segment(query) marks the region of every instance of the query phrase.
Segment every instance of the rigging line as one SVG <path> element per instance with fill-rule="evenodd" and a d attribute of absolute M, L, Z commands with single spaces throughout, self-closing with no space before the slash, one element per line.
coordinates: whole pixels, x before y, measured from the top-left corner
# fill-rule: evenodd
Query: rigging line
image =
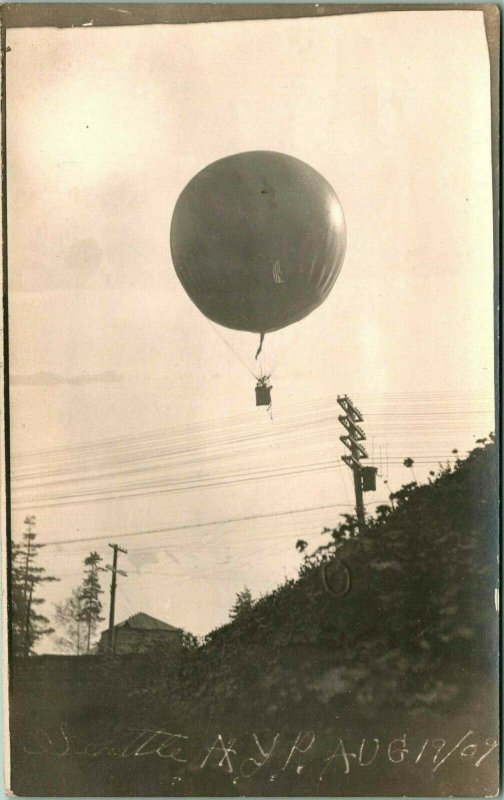
<path fill-rule="evenodd" d="M 125 533 L 119 533 L 71 539 L 67 539 L 55 540 L 45 543 L 44 546 L 52 546 L 66 544 L 73 544 L 91 541 L 105 540 L 111 538 L 124 538 L 134 536 L 156 534 L 182 530 L 199 528 L 258 519 L 279 517 L 291 514 L 297 514 L 304 513 L 309 511 L 329 509 L 348 505 L 341 503 L 308 507 L 287 511 L 275 512 L 238 517 L 228 518 L 207 522 L 187 524 L 183 525 L 129 532 Z"/>
<path fill-rule="evenodd" d="M 242 358 L 220 332 L 218 328 L 207 318 L 205 318 L 211 326 L 216 332 L 222 340 L 234 354 L 251 375 L 258 381 L 258 378 Z"/>

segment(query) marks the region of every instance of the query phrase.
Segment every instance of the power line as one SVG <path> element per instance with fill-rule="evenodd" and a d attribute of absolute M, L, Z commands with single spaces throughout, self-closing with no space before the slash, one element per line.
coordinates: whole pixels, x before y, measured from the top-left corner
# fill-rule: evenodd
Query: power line
<path fill-rule="evenodd" d="M 158 488 L 151 488 L 147 491 L 141 491 L 118 494 L 113 494 L 111 489 L 106 495 L 96 496 L 98 492 L 87 491 L 68 495 L 59 495 L 30 502 L 12 506 L 16 510 L 23 510 L 37 508 L 50 508 L 63 505 L 93 503 L 113 500 L 117 500 L 164 494 L 174 493 L 205 488 L 210 488 L 283 477 L 321 471 L 338 468 L 342 466 L 337 462 L 331 461 L 314 465 L 303 468 L 272 472 L 268 474 L 261 474 L 248 477 L 243 477 L 197 484 Z"/>
<path fill-rule="evenodd" d="M 103 439 L 55 448 L 47 448 L 37 451 L 15 454 L 12 458 L 25 458 L 31 460 L 34 456 L 47 454 L 51 455 L 69 450 L 76 450 L 92 448 L 97 446 L 106 445 L 112 446 L 123 443 L 129 447 L 133 441 L 147 437 L 157 437 L 172 434 L 180 435 L 191 434 L 205 428 L 215 431 L 221 422 L 227 425 L 250 424 L 257 424 L 258 419 L 264 419 L 264 417 L 258 417 L 257 413 L 246 412 L 240 414 L 217 418 L 154 430 L 128 436 L 110 437 Z M 284 407 L 288 419 L 289 412 L 296 413 L 308 406 L 307 412 L 321 404 L 330 405 L 333 401 L 333 396 L 304 401 Z"/>
<path fill-rule="evenodd" d="M 334 401 L 331 397 L 296 404 L 279 424 L 258 430 L 257 418 L 247 414 L 220 420 L 220 429 L 210 422 L 196 423 L 129 437 L 123 437 L 67 448 L 58 448 L 38 453 L 44 458 L 53 455 L 50 465 L 36 465 L 36 456 L 32 456 L 31 466 L 13 474 L 14 505 L 15 509 L 50 508 L 64 505 L 127 499 L 167 493 L 226 486 L 238 483 L 282 477 L 327 469 L 337 464 L 331 459 L 325 461 L 327 447 L 332 447 L 327 432 L 335 420 Z M 445 438 L 465 429 L 459 420 L 487 413 L 481 410 L 423 411 L 430 406 L 423 401 L 422 410 L 393 412 L 371 411 L 370 415 L 383 420 L 372 432 L 374 438 L 404 432 L 414 436 L 431 434 L 431 440 L 439 433 Z M 402 463 L 405 453 L 419 464 L 433 464 L 450 457 L 449 453 L 431 452 L 435 442 L 424 439 L 419 453 L 410 442 L 402 444 L 403 454 L 387 454 L 387 468 Z M 279 465 L 276 461 L 277 447 L 281 444 L 284 457 L 303 447 L 306 457 L 301 462 Z M 439 414 L 451 415 L 452 421 L 440 420 L 438 424 L 431 418 Z M 252 458 L 261 455 L 261 464 L 254 468 Z M 393 417 L 393 430 L 389 426 L 388 415 Z M 306 461 L 307 448 L 314 460 Z M 374 403 L 379 406 L 379 395 L 374 395 Z M 219 468 L 219 462 L 225 461 L 225 470 Z M 430 393 L 427 400 L 432 404 L 434 395 Z M 408 398 L 413 402 L 419 397 L 415 395 Z M 181 467 L 186 467 L 185 474 L 180 473 Z M 398 423 L 402 416 L 404 428 Z"/>
<path fill-rule="evenodd" d="M 123 486 L 105 491 L 99 489 L 63 494 L 56 494 L 40 498 L 34 498 L 29 502 L 13 504 L 13 510 L 30 510 L 38 508 L 51 508 L 69 505 L 93 503 L 138 498 L 157 495 L 174 493 L 234 485 L 238 483 L 266 480 L 309 473 L 341 468 L 340 462 L 330 461 L 298 468 L 302 465 L 294 465 L 282 471 L 261 471 L 261 474 L 233 478 L 229 480 L 213 480 L 201 483 L 194 483 L 194 479 L 188 479 L 185 484 L 175 485 L 161 481 L 139 484 L 133 487 L 136 491 L 125 491 Z M 451 452 L 437 455 L 430 458 L 415 458 L 415 463 L 425 465 L 436 465 L 453 459 Z M 388 460 L 387 466 L 403 466 L 403 457 Z M 152 488 L 156 486 L 161 486 L 164 488 Z"/>
<path fill-rule="evenodd" d="M 195 423 L 188 423 L 184 425 L 150 431 L 125 437 L 111 437 L 93 442 L 86 442 L 71 446 L 66 446 L 55 448 L 48 448 L 38 451 L 13 454 L 12 459 L 27 459 L 31 460 L 35 457 L 46 454 L 53 455 L 70 451 L 75 451 L 91 449 L 98 446 L 116 446 L 123 443 L 129 447 L 133 441 L 172 434 L 183 435 L 206 427 L 215 430 L 219 423 L 232 424 L 245 424 L 249 422 L 257 425 L 258 415 L 248 412 L 247 413 Z M 369 398 L 366 402 L 368 406 L 374 404 L 380 405 L 378 398 L 383 397 L 388 409 L 391 405 L 391 398 L 395 397 L 404 409 L 404 402 L 409 400 L 419 405 L 418 400 L 422 393 L 417 393 L 397 395 L 384 393 L 383 395 L 377 394 L 370 395 L 360 394 L 362 398 Z M 333 394 L 327 397 L 309 400 L 287 406 L 283 410 L 288 416 L 290 411 L 294 413 L 308 406 L 308 410 L 320 404 L 332 406 L 336 398 Z M 494 409 L 487 410 L 458 411 L 453 413 L 467 413 L 471 414 L 484 413 L 493 413 Z M 439 394 L 431 394 L 429 398 L 429 403 L 439 405 Z M 368 412 L 367 416 L 376 414 L 395 413 L 390 411 L 388 412 Z M 488 399 L 487 395 L 476 395 L 475 398 L 483 398 Z M 466 400 L 466 395 L 460 393 L 460 397 Z"/>
<path fill-rule="evenodd" d="M 313 506 L 289 511 L 275 512 L 223 519 L 206 522 L 196 523 L 123 533 L 118 533 L 114 534 L 114 538 L 123 538 L 135 536 L 144 536 L 154 534 L 213 526 L 258 519 L 272 518 L 295 514 L 304 513 L 308 511 L 329 509 L 349 505 L 342 503 L 331 504 L 318 506 Z M 68 544 L 73 544 L 110 539 L 110 535 L 98 535 L 100 536 L 83 537 L 72 539 L 65 539 L 55 540 L 44 543 L 44 547 Z"/>
<path fill-rule="evenodd" d="M 287 519 L 282 519 L 276 524 L 273 543 L 303 533 L 307 534 L 310 529 L 319 531 L 323 527 L 334 528 L 336 524 L 328 524 L 319 519 L 309 520 L 296 519 L 286 526 Z M 238 546 L 261 542 L 272 542 L 271 532 L 266 533 L 266 528 L 250 532 L 248 529 L 246 535 L 235 530 L 227 533 L 223 530 L 219 531 L 220 537 L 219 541 L 226 546 Z M 176 548 L 182 550 L 192 550 L 194 546 L 194 540 L 188 536 L 183 538 L 173 539 L 153 545 L 130 548 L 129 553 L 138 555 L 154 552 L 167 552 L 169 558 L 173 559 L 173 552 Z M 71 545 L 80 544 L 81 546 L 72 553 L 85 553 L 87 549 L 81 545 L 97 540 L 106 540 L 106 536 L 99 535 L 94 537 L 64 540 L 62 544 L 55 545 L 59 548 L 66 544 Z M 306 513 L 325 508 L 353 508 L 351 503 L 342 503 L 320 507 L 316 506 L 306 509 Z M 198 545 L 199 550 L 215 547 L 215 537 L 211 539 L 199 540 Z M 59 559 L 64 559 L 68 562 L 68 556 L 59 550 L 50 556 L 52 565 Z M 368 505 L 388 504 L 387 498 L 369 500 Z M 293 514 L 303 513 L 303 508 L 292 512 L 278 512 L 277 516 L 289 517 Z M 142 535 L 146 537 L 152 532 L 148 531 L 133 532 L 133 535 Z M 200 527 L 216 525 L 220 523 L 195 523 Z M 153 529 L 152 533 L 162 533 L 171 528 Z M 131 533 L 124 534 L 119 533 L 114 537 L 121 540 L 124 535 L 131 537 Z M 195 526 L 181 526 L 175 530 L 186 530 Z M 243 521 L 253 521 L 261 518 L 257 515 Z M 81 572 L 65 574 L 77 575 Z M 269 515 L 262 515 L 267 519 Z M 239 518 L 236 524 L 240 524 Z"/>

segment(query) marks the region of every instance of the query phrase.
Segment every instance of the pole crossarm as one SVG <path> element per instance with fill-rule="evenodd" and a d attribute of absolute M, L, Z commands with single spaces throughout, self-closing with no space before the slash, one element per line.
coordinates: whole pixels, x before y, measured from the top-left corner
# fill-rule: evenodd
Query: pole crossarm
<path fill-rule="evenodd" d="M 356 459 L 351 455 L 345 455 L 341 456 L 342 461 L 353 470 L 357 470 L 360 471 L 361 467 L 359 461 Z"/>
<path fill-rule="evenodd" d="M 110 544 L 109 542 L 109 546 L 113 549 L 121 552 L 125 554 L 127 554 L 128 551 L 125 549 L 116 544 Z"/>
<path fill-rule="evenodd" d="M 349 448 L 354 456 L 358 459 L 365 459 L 369 457 L 367 452 L 363 445 L 356 441 L 349 435 L 343 435 L 339 437 L 345 446 Z"/>
<path fill-rule="evenodd" d="M 356 441 L 361 441 L 366 440 L 366 435 L 362 428 L 354 422 L 351 418 L 347 416 L 339 415 L 338 419 L 340 422 L 349 432 Z"/>
<path fill-rule="evenodd" d="M 127 573 L 124 571 L 120 569 L 116 569 L 111 565 L 106 564 L 106 570 L 108 570 L 124 577 L 127 577 Z"/>
<path fill-rule="evenodd" d="M 342 396 L 338 396 L 337 399 L 338 404 L 342 407 L 345 412 L 353 417 L 353 422 L 363 422 L 363 416 L 359 410 L 355 407 L 350 399 L 346 394 Z"/>

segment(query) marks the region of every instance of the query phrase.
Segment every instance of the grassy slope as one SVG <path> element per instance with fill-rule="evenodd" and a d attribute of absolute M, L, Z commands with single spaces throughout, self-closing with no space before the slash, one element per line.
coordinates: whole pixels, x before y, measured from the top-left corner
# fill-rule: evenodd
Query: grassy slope
<path fill-rule="evenodd" d="M 187 697 L 191 699 L 182 712 L 190 716 L 216 709 L 227 717 L 239 715 L 242 702 L 248 714 L 304 717 L 307 708 L 324 716 L 335 704 L 374 714 L 386 706 L 411 710 L 430 708 L 439 711 L 470 702 L 475 687 L 482 691 L 496 666 L 497 628 L 494 593 L 497 582 L 497 495 L 495 446 L 491 445 L 474 450 L 467 459 L 445 469 L 428 485 L 403 487 L 393 498 L 393 507 L 383 507 L 360 538 L 346 523 L 324 538 L 332 540 L 326 553 L 306 560 L 298 580 L 289 581 L 257 602 L 252 609 L 208 636 L 206 644 L 191 656 L 182 669 L 180 683 L 158 677 L 144 697 L 147 704 L 151 695 L 156 704 L 171 686 L 182 708 Z M 338 598 L 325 590 L 319 565 L 321 559 L 341 558 L 351 573 L 351 591 Z"/>

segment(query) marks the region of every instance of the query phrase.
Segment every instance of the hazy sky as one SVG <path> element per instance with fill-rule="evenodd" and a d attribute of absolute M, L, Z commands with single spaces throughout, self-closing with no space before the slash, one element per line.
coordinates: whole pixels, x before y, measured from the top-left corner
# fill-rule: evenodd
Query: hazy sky
<path fill-rule="evenodd" d="M 400 463 L 406 455 L 415 458 L 420 479 L 455 447 L 464 449 L 493 426 L 492 243 L 489 71 L 482 11 L 380 13 L 309 19 L 109 28 L 7 30 L 8 207 L 11 427 L 15 495 L 14 536 L 19 536 L 26 512 L 36 513 L 40 542 L 103 536 L 108 540 L 47 547 L 40 559 L 63 581 L 50 587 L 49 600 L 61 599 L 79 579 L 82 559 L 92 546 L 109 559 L 107 541 L 119 541 L 131 551 L 121 564 L 130 573 L 118 596 L 118 620 L 140 609 L 199 634 L 224 621 L 235 594 L 247 582 L 254 595 L 273 587 L 300 562 L 294 546 L 299 535 L 317 542 L 321 526 L 334 524 L 347 507 L 120 539 L 124 533 L 351 502 L 351 476 L 336 464 L 342 452 L 335 395 L 348 392 L 362 408 L 376 462 L 381 448 L 383 475 L 388 444 L 389 487 L 412 478 Z M 326 177 L 340 198 L 347 221 L 348 247 L 342 272 L 327 302 L 301 323 L 266 338 L 265 366 L 274 365 L 273 420 L 254 406 L 254 378 L 186 296 L 174 272 L 169 251 L 169 223 L 178 194 L 197 171 L 222 156 L 253 149 L 278 150 L 305 160 Z M 256 336 L 219 330 L 253 372 Z M 386 498 L 390 489 L 381 482 L 373 501 Z M 277 476 L 259 479 L 267 469 Z"/>

